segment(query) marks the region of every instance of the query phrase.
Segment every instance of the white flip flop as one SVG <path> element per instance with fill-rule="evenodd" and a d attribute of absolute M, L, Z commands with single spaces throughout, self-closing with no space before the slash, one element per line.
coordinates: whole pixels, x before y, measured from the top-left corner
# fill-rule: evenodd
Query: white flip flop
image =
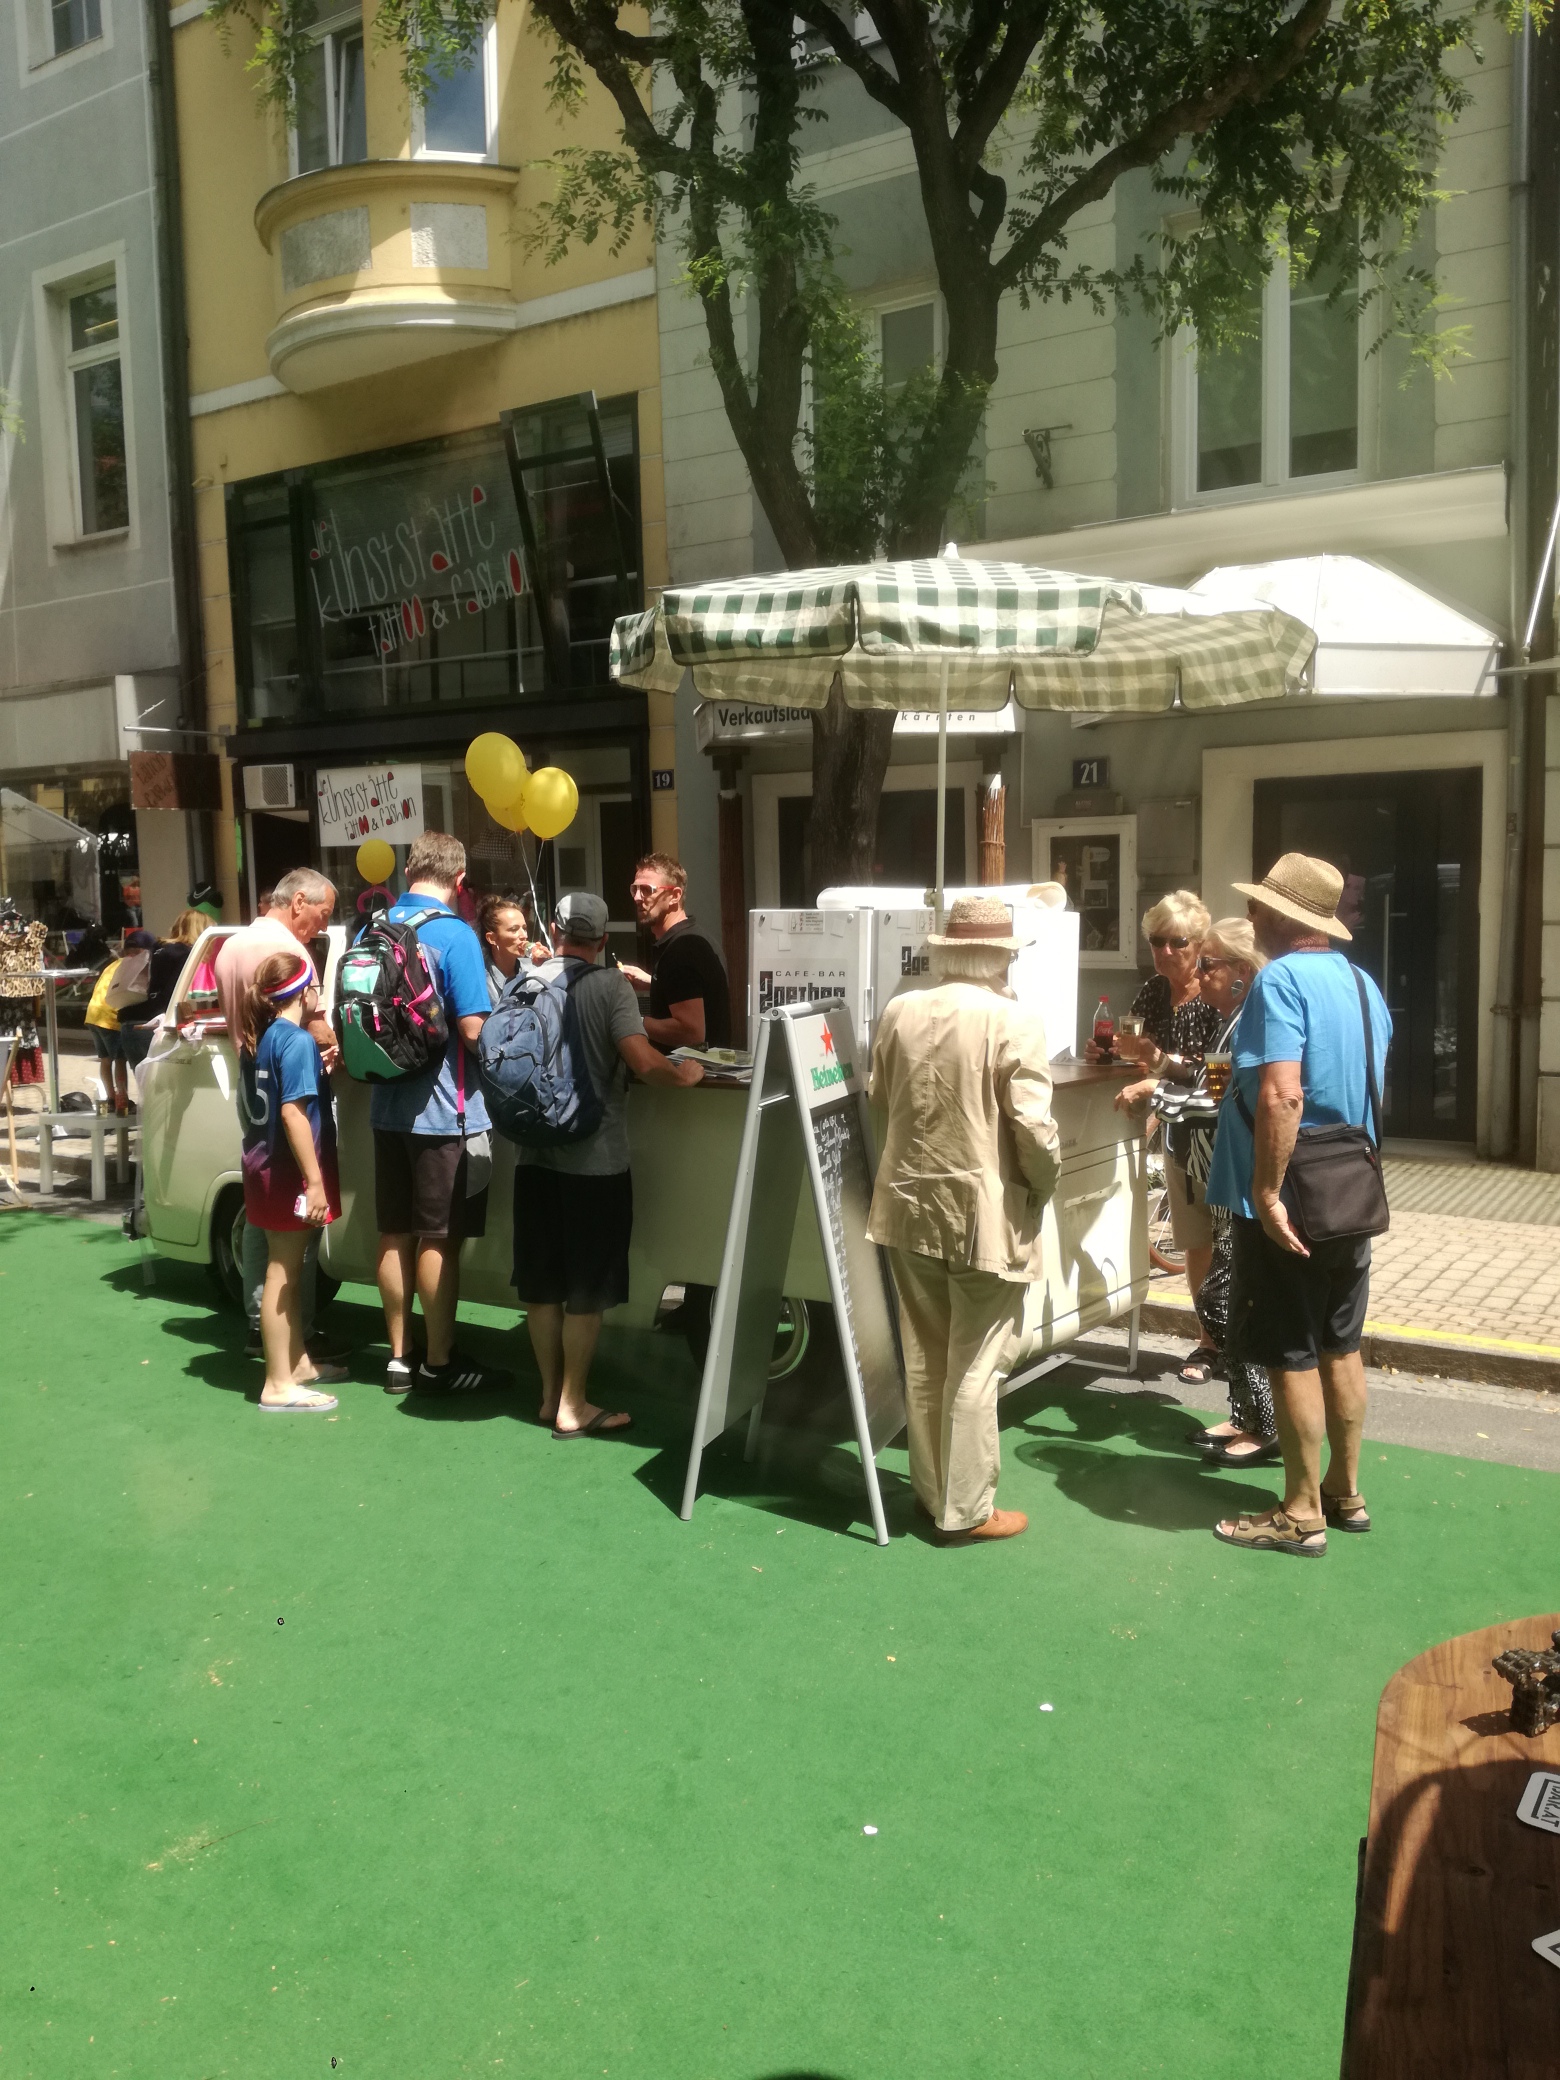
<path fill-rule="evenodd" d="M 331 1395 L 318 1395 L 306 1400 L 296 1400 L 268 1403 L 263 1400 L 258 1404 L 262 1412 L 273 1413 L 329 1413 L 339 1406 L 338 1397 Z"/>

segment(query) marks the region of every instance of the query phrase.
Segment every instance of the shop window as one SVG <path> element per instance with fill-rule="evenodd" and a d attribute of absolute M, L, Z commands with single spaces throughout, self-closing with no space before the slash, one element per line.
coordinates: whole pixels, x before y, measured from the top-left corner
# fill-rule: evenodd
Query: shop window
<path fill-rule="evenodd" d="M 880 797 L 872 869 L 872 882 L 883 887 L 925 888 L 935 880 L 937 789 L 888 786 Z M 813 802 L 810 793 L 784 794 L 777 800 L 779 901 L 784 908 L 803 908 L 815 900 L 817 885 L 813 874 L 809 827 Z M 967 851 L 965 833 L 966 789 L 961 783 L 947 788 L 945 822 L 946 878 L 956 886 L 964 879 Z"/>
<path fill-rule="evenodd" d="M 640 602 L 636 409 L 633 397 L 600 406 L 589 395 L 507 415 L 502 426 L 234 485 L 228 493 L 229 543 L 241 698 L 247 725 L 605 691 L 611 621 Z"/>
<path fill-rule="evenodd" d="M 367 157 L 364 35 L 360 9 L 332 13 L 322 6 L 315 24 L 313 40 L 301 66 L 293 142 L 294 172 L 301 175 L 329 166 L 364 161 Z"/>
<path fill-rule="evenodd" d="M 112 278 L 68 296 L 65 314 L 67 389 L 77 500 L 77 532 L 84 537 L 124 530 L 129 524 L 129 495 L 117 280 Z"/>
<path fill-rule="evenodd" d="M 1348 479 L 1358 473 L 1360 454 L 1360 324 L 1353 287 L 1333 262 L 1322 263 L 1294 283 L 1282 261 L 1249 300 L 1238 341 L 1200 354 L 1192 342 L 1183 342 L 1178 379 L 1178 502 L 1315 481 Z"/>
<path fill-rule="evenodd" d="M 53 0 L 50 10 L 53 55 L 60 56 L 102 38 L 101 0 Z"/>
<path fill-rule="evenodd" d="M 474 51 L 448 76 L 434 75 L 427 98 L 414 117 L 415 148 L 420 155 L 482 160 L 490 158 L 496 130 L 496 99 L 495 30 L 491 23 Z"/>

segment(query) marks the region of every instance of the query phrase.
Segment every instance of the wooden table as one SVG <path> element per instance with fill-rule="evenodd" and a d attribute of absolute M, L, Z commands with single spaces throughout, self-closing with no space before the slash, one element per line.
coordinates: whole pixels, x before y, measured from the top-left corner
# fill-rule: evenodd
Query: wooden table
<path fill-rule="evenodd" d="M 1345 2028 L 1342 2080 L 1552 2080 L 1560 2070 L 1560 1970 L 1532 1950 L 1532 1940 L 1560 1928 L 1560 1838 L 1519 1822 L 1516 1807 L 1532 1770 L 1560 1770 L 1560 1726 L 1533 1740 L 1509 1732 L 1510 1687 L 1491 1672 L 1491 1660 L 1508 1646 L 1547 1648 L 1560 1617 L 1552 1614 L 1492 1627 L 1447 1642 L 1410 1661 L 1385 1687 L 1378 1715 L 1369 1826 L 1363 1853 Z"/>

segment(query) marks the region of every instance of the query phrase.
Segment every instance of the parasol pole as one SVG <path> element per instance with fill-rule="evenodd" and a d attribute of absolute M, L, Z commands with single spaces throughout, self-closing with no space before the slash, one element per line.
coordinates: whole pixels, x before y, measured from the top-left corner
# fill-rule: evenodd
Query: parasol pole
<path fill-rule="evenodd" d="M 936 882 L 934 892 L 934 907 L 940 925 L 944 904 L 946 818 L 947 723 L 949 662 L 945 653 L 940 668 L 936 824 Z"/>

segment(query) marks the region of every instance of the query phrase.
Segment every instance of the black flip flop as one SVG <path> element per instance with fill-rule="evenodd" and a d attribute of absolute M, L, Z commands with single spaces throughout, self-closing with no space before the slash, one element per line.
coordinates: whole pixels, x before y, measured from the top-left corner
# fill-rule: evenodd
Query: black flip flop
<path fill-rule="evenodd" d="M 571 1430 L 561 1430 L 554 1426 L 550 1433 L 553 1441 L 571 1441 L 575 1439 L 603 1435 L 615 1435 L 632 1427 L 632 1417 L 628 1416 L 625 1420 L 615 1422 L 610 1419 L 621 1412 L 602 1410 L 590 1423 Z"/>

